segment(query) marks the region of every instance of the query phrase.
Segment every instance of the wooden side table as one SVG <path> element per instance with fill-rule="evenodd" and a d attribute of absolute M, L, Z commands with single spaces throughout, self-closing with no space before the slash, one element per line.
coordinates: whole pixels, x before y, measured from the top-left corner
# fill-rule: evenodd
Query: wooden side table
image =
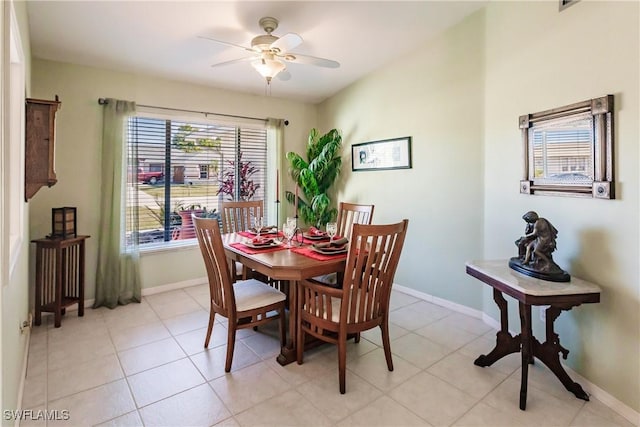
<path fill-rule="evenodd" d="M 61 316 L 65 314 L 66 307 L 78 302 L 78 316 L 82 317 L 84 313 L 85 240 L 91 236 L 84 235 L 71 238 L 44 238 L 31 241 L 36 244 L 35 302 L 35 325 L 41 325 L 41 312 L 54 312 L 54 320 L 56 328 L 61 326 Z"/>
<path fill-rule="evenodd" d="M 562 283 L 546 281 L 523 275 L 510 268 L 506 259 L 497 261 L 474 261 L 466 263 L 466 273 L 493 287 L 494 300 L 500 309 L 501 328 L 497 335 L 495 348 L 488 354 L 479 356 L 474 362 L 475 365 L 483 367 L 489 366 L 506 355 L 521 351 L 522 363 L 522 371 L 519 409 L 526 410 L 528 365 L 534 363 L 534 356 L 541 361 L 555 374 L 565 387 L 578 398 L 588 401 L 589 397 L 579 384 L 571 379 L 560 363 L 559 354 L 566 360 L 569 351 L 561 346 L 558 334 L 554 332 L 553 323 L 563 310 L 569 310 L 584 303 L 599 303 L 601 289 L 595 284 L 573 277 L 570 282 Z M 531 305 L 548 305 L 546 312 L 546 341 L 542 344 L 532 335 L 531 312 Z M 502 297 L 504 293 L 518 300 L 521 325 L 521 333 L 515 336 L 509 334 L 508 324 L 507 301 Z"/>

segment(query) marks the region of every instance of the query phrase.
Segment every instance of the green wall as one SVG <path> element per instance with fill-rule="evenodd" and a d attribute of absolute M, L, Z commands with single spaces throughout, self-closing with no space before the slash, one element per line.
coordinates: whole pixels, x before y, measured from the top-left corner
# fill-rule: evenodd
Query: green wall
<path fill-rule="evenodd" d="M 514 241 L 524 231 L 523 213 L 532 209 L 550 220 L 560 231 L 555 260 L 576 276 L 602 285 L 602 303 L 582 306 L 562 315 L 556 323 L 563 345 L 571 351 L 566 363 L 580 374 L 633 409 L 640 410 L 640 358 L 639 220 L 639 107 L 639 2 L 588 2 L 584 1 L 559 12 L 557 2 L 493 2 L 418 50 L 356 82 L 319 106 L 319 125 L 326 127 L 335 126 L 345 130 L 346 164 L 350 164 L 350 144 L 409 135 L 413 137 L 413 170 L 344 173 L 340 199 L 376 203 L 376 222 L 393 222 L 405 217 L 410 218 L 410 232 L 396 278 L 398 284 L 479 310 L 499 320 L 490 288 L 464 275 L 465 259 L 506 259 L 515 255 Z M 521 144 L 518 116 L 609 94 L 616 95 L 615 159 L 617 200 L 609 201 L 561 197 L 520 195 L 518 188 L 521 172 Z M 511 329 L 518 329 L 517 304 L 511 304 Z M 545 331 L 535 309 L 534 332 Z"/>

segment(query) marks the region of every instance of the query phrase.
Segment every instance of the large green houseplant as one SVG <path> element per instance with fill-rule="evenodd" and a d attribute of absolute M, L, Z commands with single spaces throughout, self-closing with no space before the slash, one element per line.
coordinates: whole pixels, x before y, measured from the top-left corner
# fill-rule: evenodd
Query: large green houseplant
<path fill-rule="evenodd" d="M 286 157 L 289 163 L 289 173 L 301 192 L 297 200 L 298 215 L 305 223 L 319 227 L 337 218 L 337 208 L 332 203 L 328 193 L 330 188 L 336 180 L 341 168 L 342 162 L 341 156 L 342 138 L 341 133 L 335 128 L 321 136 L 316 128 L 310 130 L 306 151 L 306 159 L 294 152 L 287 153 Z M 295 192 L 286 191 L 286 200 L 291 204 L 295 203 Z"/>

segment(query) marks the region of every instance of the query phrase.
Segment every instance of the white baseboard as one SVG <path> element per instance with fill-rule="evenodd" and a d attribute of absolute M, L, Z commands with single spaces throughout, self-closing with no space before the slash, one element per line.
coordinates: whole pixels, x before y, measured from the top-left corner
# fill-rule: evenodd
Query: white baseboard
<path fill-rule="evenodd" d="M 640 426 L 640 413 L 636 411 L 607 392 L 594 384 L 564 364 L 562 364 L 568 374 L 578 382 L 585 386 L 584 388 L 594 397 L 635 425 Z M 486 324 L 497 330 L 501 327 L 499 320 L 494 319 L 487 314 L 481 311 L 437 297 L 400 285 L 394 283 L 393 289 L 425 301 L 430 302 L 463 314 L 480 319 Z M 514 335 L 520 332 L 509 331 Z"/>

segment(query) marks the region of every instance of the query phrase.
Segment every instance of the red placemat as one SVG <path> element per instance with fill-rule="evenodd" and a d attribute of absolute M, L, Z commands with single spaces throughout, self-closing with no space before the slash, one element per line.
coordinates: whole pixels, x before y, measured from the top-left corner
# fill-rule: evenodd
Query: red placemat
<path fill-rule="evenodd" d="M 247 246 L 239 242 L 229 244 L 229 245 L 245 253 L 250 254 L 257 254 L 277 251 L 287 249 L 285 245 L 281 245 L 273 247 L 261 248 L 252 248 Z"/>
<path fill-rule="evenodd" d="M 332 260 L 343 258 L 347 256 L 347 252 L 342 253 L 338 254 L 322 254 L 315 251 L 309 247 L 300 247 L 296 248 L 291 248 L 291 251 L 314 259 L 323 261 Z"/>
<path fill-rule="evenodd" d="M 251 238 L 255 238 L 257 235 L 253 233 L 246 231 L 241 231 L 237 233 L 237 234 L 244 237 Z M 275 236 L 279 237 L 283 237 L 285 235 L 281 232 L 276 233 L 261 233 L 261 236 L 266 236 L 275 237 Z"/>

